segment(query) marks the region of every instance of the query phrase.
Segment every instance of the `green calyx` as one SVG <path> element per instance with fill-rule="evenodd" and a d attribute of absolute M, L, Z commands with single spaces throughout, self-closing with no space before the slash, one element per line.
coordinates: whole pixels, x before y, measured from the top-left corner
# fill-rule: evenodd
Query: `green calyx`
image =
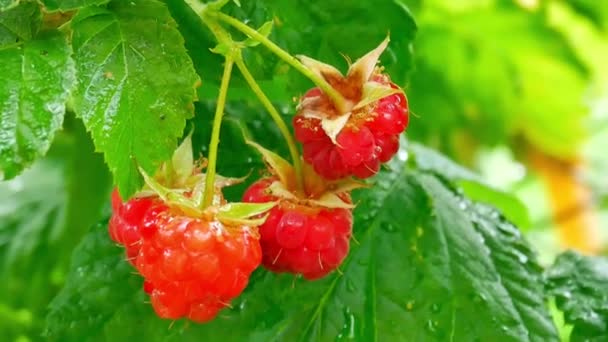
<path fill-rule="evenodd" d="M 191 134 L 189 134 L 177 149 L 170 160 L 162 164 L 157 173 L 153 176 L 148 175 L 143 169 L 139 168 L 145 182 L 145 187 L 135 196 L 140 197 L 158 196 L 165 204 L 189 216 L 195 217 L 212 216 L 227 225 L 238 225 L 257 226 L 263 223 L 265 219 L 264 213 L 271 209 L 276 203 L 229 203 L 223 198 L 222 191 L 223 187 L 240 183 L 247 177 L 239 178 L 224 177 L 217 174 L 214 179 L 214 192 L 211 206 L 204 206 L 204 194 L 206 175 L 202 170 L 205 164 L 205 160 L 195 161 L 193 157 Z"/>
<path fill-rule="evenodd" d="M 309 165 L 304 163 L 303 171 L 304 185 L 304 192 L 297 191 L 294 168 L 290 163 L 277 154 L 265 148 L 259 144 L 246 138 L 246 143 L 255 148 L 262 156 L 267 166 L 270 173 L 277 179 L 268 189 L 273 196 L 282 199 L 292 202 L 305 205 L 329 208 L 354 208 L 354 206 L 350 201 L 348 196 L 344 196 L 351 191 L 358 188 L 367 187 L 367 185 L 349 178 L 336 181 L 327 181 L 320 177 Z"/>

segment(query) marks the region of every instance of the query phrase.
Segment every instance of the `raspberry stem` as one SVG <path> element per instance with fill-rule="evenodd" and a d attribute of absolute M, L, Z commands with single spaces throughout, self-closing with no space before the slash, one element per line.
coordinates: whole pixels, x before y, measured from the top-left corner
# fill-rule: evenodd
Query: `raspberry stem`
<path fill-rule="evenodd" d="M 250 72 L 239 54 L 238 58 L 236 58 L 235 63 L 237 67 L 243 75 L 247 83 L 275 122 L 284 138 L 288 146 L 295 171 L 298 190 L 302 193 L 304 193 L 303 175 L 301 163 L 298 150 L 296 146 L 295 141 L 288 128 L 278 111 L 273 105 L 269 99 L 260 87 Z"/>
<path fill-rule="evenodd" d="M 220 20 L 231 26 L 265 46 L 272 52 L 299 72 L 308 78 L 324 92 L 331 100 L 340 113 L 344 113 L 348 112 L 346 99 L 323 78 L 319 75 L 316 74 L 301 63 L 298 59 L 291 55 L 262 34 L 237 19 L 223 13 L 216 12 L 218 13 L 209 13 L 209 15 L 214 15 Z"/>
<path fill-rule="evenodd" d="M 209 150 L 208 163 L 206 172 L 205 187 L 203 205 L 205 208 L 212 204 L 215 193 L 215 179 L 220 131 L 226 100 L 229 83 L 234 62 L 234 55 L 230 53 L 226 55 L 224 69 L 221 81 L 220 87 L 214 119 Z"/>

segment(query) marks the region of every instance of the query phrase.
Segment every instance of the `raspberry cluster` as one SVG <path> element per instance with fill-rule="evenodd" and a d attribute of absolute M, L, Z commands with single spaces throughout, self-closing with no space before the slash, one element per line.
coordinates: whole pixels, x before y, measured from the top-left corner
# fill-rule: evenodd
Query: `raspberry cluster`
<path fill-rule="evenodd" d="M 329 180 L 335 180 L 350 176 L 355 176 L 361 179 L 371 177 L 377 173 L 381 164 L 389 161 L 396 153 L 399 147 L 399 136 L 406 128 L 409 120 L 407 99 L 403 93 L 399 92 L 381 99 L 352 113 L 350 119 L 337 136 L 334 143 L 322 128 L 321 119 L 305 116 L 300 113 L 294 116 L 293 122 L 296 139 L 303 144 L 303 154 L 304 160 L 312 165 L 317 173 Z M 383 84 L 387 84 L 394 89 L 399 89 L 396 85 L 390 82 L 386 75 L 375 75 L 373 81 Z M 302 101 L 322 95 L 321 90 L 314 87 L 303 96 Z"/>
<path fill-rule="evenodd" d="M 111 239 L 125 246 L 129 262 L 133 264 L 144 278 L 144 290 L 150 295 L 153 308 L 160 318 L 175 319 L 186 317 L 195 322 L 205 322 L 214 318 L 221 309 L 229 305 L 230 301 L 241 293 L 247 285 L 250 274 L 260 265 L 262 253 L 259 242 L 254 232 L 245 227 L 228 227 L 215 219 L 202 217 L 194 218 L 169 207 L 156 197 L 135 199 L 122 203 L 116 191 L 113 196 L 113 204 L 114 214 L 110 221 L 109 228 Z"/>
<path fill-rule="evenodd" d="M 262 264 L 268 269 L 278 273 L 287 272 L 302 275 L 309 280 L 318 279 L 328 274 L 339 266 L 347 255 L 352 231 L 352 214 L 350 210 L 341 208 L 331 209 L 297 204 L 290 201 L 281 201 L 279 205 L 270 210 L 269 214 L 264 224 L 260 226 L 260 238 L 263 254 Z M 249 186 L 243 197 L 243 201 L 257 203 L 275 201 L 280 200 L 269 193 L 268 188 L 275 180 L 271 178 L 264 178 Z"/>
<path fill-rule="evenodd" d="M 296 139 L 303 145 L 304 166 L 297 169 L 279 156 L 253 142 L 247 141 L 262 153 L 267 163 L 271 176 L 257 180 L 243 194 L 243 203 L 226 203 L 220 193 L 202 202 L 200 189 L 205 176 L 192 158 L 191 142 L 188 137 L 176 151 L 171 161 L 161 165 L 154 178 L 144 174 L 147 190 L 128 201 L 122 201 L 116 190 L 112 196 L 113 214 L 108 225 L 111 239 L 125 247 L 127 259 L 144 278 L 144 291 L 150 295 L 153 308 L 160 317 L 170 319 L 185 317 L 196 322 L 205 322 L 212 319 L 246 288 L 251 273 L 261 264 L 272 272 L 298 274 L 309 280 L 321 278 L 338 268 L 348 254 L 353 225 L 351 190 L 364 185 L 350 177 L 369 178 L 378 172 L 381 164 L 389 161 L 399 150 L 399 136 L 408 126 L 408 103 L 404 94 L 375 64 L 388 43 L 387 39 L 376 48 L 352 64 L 346 77 L 332 67 L 306 57 L 301 60 L 311 71 L 322 76 L 344 99 L 334 95 L 332 100 L 318 88 L 311 89 L 302 98 L 293 122 Z M 236 181 L 217 176 L 214 190 Z"/>

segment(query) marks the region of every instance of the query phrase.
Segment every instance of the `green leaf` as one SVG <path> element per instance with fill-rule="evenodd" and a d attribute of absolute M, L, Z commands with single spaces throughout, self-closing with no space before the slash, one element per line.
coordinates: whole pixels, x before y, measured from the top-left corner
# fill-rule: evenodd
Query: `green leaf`
<path fill-rule="evenodd" d="M 4 11 L 12 8 L 16 6 L 19 2 L 18 0 L 0 0 L 0 11 Z"/>
<path fill-rule="evenodd" d="M 495 188 L 485 182 L 480 176 L 465 168 L 456 164 L 452 161 L 439 153 L 429 148 L 419 144 L 411 143 L 407 150 L 414 156 L 413 160 L 419 169 L 440 175 L 456 183 L 468 198 L 473 200 L 492 205 L 499 209 L 505 216 L 508 219 L 517 225 L 520 229 L 527 229 L 531 224 L 528 211 L 525 205 L 514 195 Z M 406 143 L 403 139 L 402 144 Z"/>
<path fill-rule="evenodd" d="M 96 225 L 75 250 L 72 258 L 71 269 L 64 288 L 50 304 L 47 319 L 46 336 L 52 339 L 63 340 L 76 340 L 80 337 L 95 336 L 95 329 L 99 329 L 123 303 L 132 300 L 136 288 L 141 287 L 141 278 L 133 274 L 132 266 L 125 261 L 124 249 L 116 245 L 109 239 L 106 222 Z"/>
<path fill-rule="evenodd" d="M 541 279 L 542 274 L 533 254 L 517 229 L 489 207 L 470 202 L 433 174 L 415 169 L 415 165 L 396 160 L 392 165 L 392 172 L 383 171 L 377 177 L 374 190 L 359 193 L 354 199 L 359 204 L 355 211 L 355 229 L 349 256 L 340 269 L 322 280 L 310 282 L 287 275 L 277 275 L 260 270 L 253 275 L 248 289 L 212 322 L 200 326 L 180 320 L 167 329 L 169 322 L 153 318 L 138 300 L 126 301 L 115 307 L 110 321 L 103 330 L 103 338 L 110 340 L 126 340 L 134 336 L 133 326 L 150 336 L 150 340 L 223 340 L 227 341 L 326 340 L 343 339 L 393 341 L 443 340 L 464 341 L 557 341 L 557 332 L 547 311 Z M 115 278 L 113 269 L 109 266 L 104 279 L 97 279 L 105 285 L 96 291 L 78 292 L 85 302 L 101 293 L 106 301 L 113 301 L 112 294 L 116 292 L 122 300 L 124 292 L 137 293 L 122 281 L 105 281 Z M 110 315 L 104 300 L 99 299 L 97 306 L 73 313 L 81 316 L 65 317 L 65 321 L 95 319 L 91 316 L 102 311 L 104 318 Z M 107 263 L 115 267 L 121 256 L 115 255 Z M 80 337 L 97 334 L 97 330 L 90 330 Z M 117 277 L 123 277 L 125 272 L 118 272 Z"/>
<path fill-rule="evenodd" d="M 547 11 L 530 11 L 514 5 L 505 5 L 499 2 L 470 2 L 468 10 L 446 1 L 426 2 L 417 17 L 420 29 L 416 42 L 417 66 L 407 90 L 413 113 L 418 117 L 416 128 L 408 133 L 415 139 L 432 142 L 451 155 L 466 157 L 466 153 L 474 148 L 476 144 L 495 145 L 514 136 L 523 136 L 536 147 L 551 155 L 570 158 L 579 150 L 587 134 L 585 124 L 588 112 L 583 104 L 588 74 L 584 66 L 564 37 L 551 27 L 546 16 Z M 474 144 L 464 149 L 457 143 L 463 136 Z"/>
<path fill-rule="evenodd" d="M 74 10 L 90 6 L 95 6 L 105 4 L 111 0 L 42 0 L 42 2 L 46 8 L 49 12 Z"/>
<path fill-rule="evenodd" d="M 71 50 L 64 35 L 53 32 L 25 43 L 0 50 L 0 178 L 11 179 L 33 162 L 36 158 L 45 154 L 49 148 L 55 132 L 61 127 L 65 110 L 65 105 L 74 77 L 74 69 L 70 56 Z"/>
<path fill-rule="evenodd" d="M 359 0 L 346 2 L 338 0 L 316 2 L 312 4 L 307 1 L 287 1 L 268 0 L 243 2 L 241 7 L 231 4 L 226 5 L 223 11 L 235 16 L 253 27 L 259 27 L 270 21 L 274 23 L 269 38 L 292 54 L 303 54 L 337 66 L 344 71 L 349 67 L 344 55 L 355 59 L 362 56 L 391 33 L 391 43 L 381 60 L 397 84 L 405 84 L 407 75 L 412 67 L 412 43 L 416 29 L 413 18 L 406 5 L 399 1 L 387 0 L 369 1 Z M 205 86 L 200 89 L 201 98 L 215 99 L 218 91 L 212 91 L 220 84 L 221 72 L 216 66 L 223 60 L 207 50 L 216 43 L 209 31 L 200 25 L 200 20 L 182 0 L 165 0 L 178 24 L 180 31 L 186 39 L 186 45 L 199 74 L 205 75 Z M 262 87 L 273 101 L 293 107 L 292 98 L 303 93 L 313 85 L 309 80 L 292 70 L 264 48 L 245 49 L 243 53 L 245 61 L 257 80 L 262 81 Z M 255 99 L 240 76 L 237 72 L 231 84 L 231 96 L 237 93 L 250 99 Z M 234 38 L 238 40 L 246 36 L 235 33 Z"/>
<path fill-rule="evenodd" d="M 121 193 L 125 199 L 143 184 L 137 168 L 141 166 L 149 174 L 153 174 L 161 162 L 170 158 L 183 131 L 186 119 L 192 116 L 195 95 L 194 86 L 199 80 L 183 45 L 183 41 L 172 18 L 164 5 L 155 0 L 146 1 L 137 0 L 127 2 L 119 1 L 111 2 L 106 9 L 92 7 L 81 10 L 72 21 L 74 55 L 78 76 L 78 85 L 74 93 L 74 108 L 92 134 L 97 151 L 103 152 Z"/>
<path fill-rule="evenodd" d="M 47 156 L 36 161 L 31 168 L 12 180 L 0 183 L 0 261 L 0 309 L 4 305 L 29 317 L 28 324 L 15 324 L 13 319 L 0 319 L 0 331 L 5 339 L 12 340 L 20 336 L 39 336 L 42 322 L 46 312 L 46 307 L 64 281 L 72 251 L 90 225 L 99 220 L 103 207 L 109 204 L 110 176 L 100 154 L 94 154 L 92 142 L 81 123 L 69 115 L 64 130 L 58 135 Z"/>
<path fill-rule="evenodd" d="M 39 29 L 41 21 L 41 15 L 39 7 L 36 3 L 25 2 L 4 12 L 0 12 L 0 47 L 4 45 L 11 45 L 21 41 L 26 41 L 31 39 Z M 0 10 L 2 9 L 2 5 L 0 3 Z"/>
<path fill-rule="evenodd" d="M 469 198 L 475 201 L 493 205 L 498 209 L 512 222 L 518 227 L 523 230 L 530 228 L 531 223 L 527 207 L 515 196 L 509 193 L 498 190 L 478 182 L 463 180 L 457 182 L 458 187 L 463 190 L 464 194 Z"/>
<path fill-rule="evenodd" d="M 566 322 L 574 326 L 570 337 L 570 341 L 603 341 L 608 339 L 608 257 L 590 257 L 581 255 L 573 251 L 568 251 L 558 256 L 555 262 L 546 273 L 547 280 L 546 285 L 548 293 L 555 297 L 557 306 L 564 314 Z"/>

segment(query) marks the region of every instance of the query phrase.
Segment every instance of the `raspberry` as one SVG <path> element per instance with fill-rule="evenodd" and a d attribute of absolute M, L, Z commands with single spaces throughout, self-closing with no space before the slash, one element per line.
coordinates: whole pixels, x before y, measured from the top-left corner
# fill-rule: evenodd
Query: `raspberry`
<path fill-rule="evenodd" d="M 341 208 L 333 209 L 294 203 L 283 198 L 277 206 L 271 209 L 264 224 L 260 226 L 260 241 L 262 248 L 262 264 L 269 270 L 279 273 L 285 272 L 299 274 L 310 280 L 321 278 L 331 272 L 338 267 L 347 255 L 352 231 L 352 214 L 350 210 Z M 273 182 L 274 178 L 263 178 L 252 184 L 243 195 L 243 202 L 259 203 L 279 200 L 271 195 L 268 188 Z"/>
<path fill-rule="evenodd" d="M 169 209 L 159 213 L 151 226 L 154 231 L 148 236 L 144 237 L 141 248 L 136 260 L 136 268 L 146 278 L 147 289 L 151 294 L 152 304 L 158 315 L 163 318 L 174 319 L 186 317 L 196 322 L 203 322 L 213 319 L 221 309 L 227 306 L 232 299 L 240 294 L 246 287 L 250 275 L 260 263 L 262 255 L 259 242 L 248 229 L 241 227 L 226 227 L 218 221 L 189 217 Z"/>
<path fill-rule="evenodd" d="M 159 200 L 151 197 L 139 198 L 135 198 L 123 203 L 117 190 L 115 189 L 112 194 L 112 202 L 113 214 L 109 222 L 109 235 L 112 240 L 122 245 L 126 248 L 127 260 L 132 263 L 139 252 L 142 240 L 142 226 L 144 225 L 147 212 L 153 207 L 158 205 L 160 202 Z"/>
<path fill-rule="evenodd" d="M 399 147 L 399 136 L 406 128 L 409 120 L 407 99 L 403 93 L 396 93 L 380 99 L 369 105 L 354 111 L 347 123 L 337 135 L 335 145 L 322 128 L 320 119 L 313 117 L 309 117 L 299 113 L 294 117 L 293 122 L 296 139 L 303 144 L 303 156 L 305 161 L 312 165 L 315 171 L 328 180 L 340 179 L 351 175 L 360 178 L 369 178 L 378 172 L 381 163 L 386 163 L 396 154 Z M 390 82 L 387 75 L 380 74 L 372 76 L 373 81 L 398 89 L 396 85 Z M 313 88 L 302 97 L 301 104 L 304 108 L 308 100 L 322 94 L 318 88 Z M 324 109 L 328 105 L 323 103 L 319 107 Z M 322 98 L 321 101 L 329 101 Z"/>
<path fill-rule="evenodd" d="M 203 217 L 191 217 L 167 206 L 158 197 L 135 198 L 123 204 L 116 190 L 112 197 L 113 215 L 109 225 L 109 231 L 112 239 L 126 247 L 128 259 L 144 278 L 143 290 L 151 297 L 152 306 L 160 318 L 175 319 L 186 317 L 195 322 L 205 322 L 214 318 L 232 299 L 240 294 L 247 285 L 250 274 L 259 266 L 262 256 L 260 242 L 248 228 L 236 226 L 227 226 L 216 220 Z"/>

